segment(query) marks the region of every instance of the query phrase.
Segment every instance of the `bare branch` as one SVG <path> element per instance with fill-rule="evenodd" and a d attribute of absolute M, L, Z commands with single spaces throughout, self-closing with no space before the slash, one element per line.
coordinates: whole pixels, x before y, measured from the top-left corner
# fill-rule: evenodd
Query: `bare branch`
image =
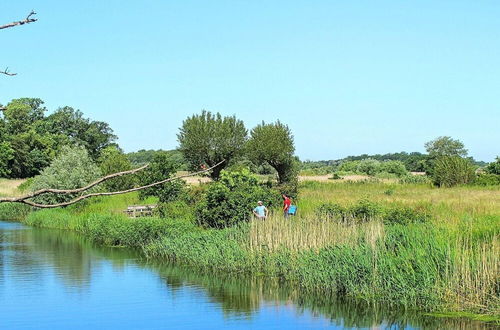
<path fill-rule="evenodd" d="M 145 189 L 176 180 L 187 177 L 189 177 L 205 173 L 213 169 L 222 164 L 226 160 L 224 160 L 206 169 L 197 172 L 166 179 L 150 184 L 121 191 L 111 192 L 92 193 L 80 196 L 70 201 L 56 204 L 48 205 L 36 203 L 26 199 L 45 193 L 66 193 L 81 192 L 89 189 L 97 184 L 96 182 L 100 183 L 110 178 L 127 174 L 130 174 L 130 171 L 115 173 L 102 178 L 85 187 L 72 190 L 45 189 L 32 193 L 32 194 L 16 198 L 0 198 L 0 203 L 5 202 L 14 202 L 26 204 L 38 208 L 54 208 L 68 206 L 88 198 L 98 196 L 108 196 L 128 193 Z M 139 171 L 148 166 L 147 164 L 141 168 L 136 169 L 131 171 Z"/>
<path fill-rule="evenodd" d="M 29 14 L 24 20 L 18 21 L 17 21 L 0 26 L 0 29 L 10 28 L 15 26 L 27 24 L 37 21 L 37 19 L 31 17 L 37 13 L 32 10 Z"/>
<path fill-rule="evenodd" d="M 9 76 L 13 76 L 17 75 L 17 73 L 13 73 L 9 72 L 8 66 L 4 71 L 0 71 L 1 74 L 4 74 Z"/>

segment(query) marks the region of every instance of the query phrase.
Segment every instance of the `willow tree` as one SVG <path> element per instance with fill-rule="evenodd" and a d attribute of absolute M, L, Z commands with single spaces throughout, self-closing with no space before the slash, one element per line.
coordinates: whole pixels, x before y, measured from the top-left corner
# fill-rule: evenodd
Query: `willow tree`
<path fill-rule="evenodd" d="M 248 156 L 251 160 L 258 164 L 268 164 L 276 170 L 278 175 L 278 182 L 281 184 L 290 182 L 296 180 L 297 170 L 297 166 L 294 154 L 295 149 L 293 136 L 288 126 L 278 121 L 277 122 L 268 124 L 264 122 L 252 129 L 246 148 Z"/>
<path fill-rule="evenodd" d="M 211 175 L 213 180 L 218 180 L 221 171 L 234 159 L 242 155 L 247 136 L 247 131 L 242 120 L 238 120 L 235 116 L 228 116 L 222 117 L 221 113 L 212 114 L 211 112 L 203 110 L 201 114 L 192 116 L 183 121 L 183 124 L 178 135 L 179 149 L 183 154 L 191 169 L 196 170 L 202 168 L 211 167 L 224 160 L 226 161 L 212 170 Z"/>

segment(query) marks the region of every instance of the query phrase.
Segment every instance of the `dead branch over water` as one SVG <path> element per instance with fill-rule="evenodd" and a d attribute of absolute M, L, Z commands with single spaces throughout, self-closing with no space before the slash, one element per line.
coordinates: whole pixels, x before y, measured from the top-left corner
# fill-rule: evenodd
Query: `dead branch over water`
<path fill-rule="evenodd" d="M 101 178 L 84 187 L 73 189 L 42 189 L 26 195 L 18 197 L 8 197 L 0 198 L 0 203 L 8 202 L 25 204 L 39 208 L 54 208 L 67 206 L 88 198 L 98 196 L 107 196 L 123 194 L 145 189 L 183 178 L 194 176 L 208 172 L 220 165 L 224 162 L 224 160 L 208 168 L 192 173 L 169 178 L 146 185 L 125 190 L 112 192 L 103 192 L 91 193 L 80 196 L 70 201 L 61 203 L 48 205 L 44 204 L 40 204 L 29 200 L 29 199 L 46 193 L 65 194 L 70 194 L 84 192 L 101 183 L 115 177 L 136 173 L 147 168 L 149 164 L 143 166 L 132 170 L 114 173 Z"/>

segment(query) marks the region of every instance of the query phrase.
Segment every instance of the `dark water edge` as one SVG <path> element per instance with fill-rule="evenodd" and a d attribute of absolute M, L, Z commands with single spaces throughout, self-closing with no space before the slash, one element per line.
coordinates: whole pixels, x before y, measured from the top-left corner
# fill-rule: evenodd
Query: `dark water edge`
<path fill-rule="evenodd" d="M 494 324 L 462 319 L 447 319 L 435 317 L 412 311 L 396 310 L 339 299 L 325 294 L 305 294 L 289 283 L 270 278 L 229 274 L 200 273 L 197 269 L 144 260 L 139 252 L 123 248 L 98 247 L 74 232 L 26 227 L 18 223 L 0 222 L 0 328 L 10 329 L 23 328 L 49 329 L 64 328 L 120 328 L 124 329 L 181 328 L 188 329 L 211 328 L 338 328 L 391 329 L 495 329 Z"/>

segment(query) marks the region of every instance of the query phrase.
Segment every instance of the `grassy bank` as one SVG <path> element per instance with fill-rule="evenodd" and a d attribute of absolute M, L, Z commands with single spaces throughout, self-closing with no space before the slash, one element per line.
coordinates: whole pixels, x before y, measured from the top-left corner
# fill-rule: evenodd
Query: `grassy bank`
<path fill-rule="evenodd" d="M 198 227 L 187 218 L 166 219 L 154 218 L 129 219 L 120 214 L 126 205 L 137 203 L 137 196 L 133 194 L 102 199 L 64 209 L 44 210 L 30 213 L 23 222 L 32 226 L 75 230 L 99 244 L 134 247 L 142 250 L 146 256 L 160 260 L 167 260 L 196 266 L 208 270 L 262 274 L 284 278 L 306 290 L 331 292 L 371 302 L 379 302 L 430 311 L 469 312 L 499 317 L 500 311 L 500 264 L 500 212 L 499 189 L 470 188 L 437 189 L 416 185 L 391 185 L 376 183 L 303 183 L 299 205 L 301 216 L 286 221 L 278 216 L 222 230 L 204 229 Z M 343 205 L 350 205 L 361 198 L 367 198 L 382 205 L 396 205 L 417 206 L 423 203 L 432 216 L 432 220 L 426 223 L 388 224 L 377 216 L 362 222 L 348 223 L 318 217 L 315 211 L 322 202 L 333 201 Z"/>

